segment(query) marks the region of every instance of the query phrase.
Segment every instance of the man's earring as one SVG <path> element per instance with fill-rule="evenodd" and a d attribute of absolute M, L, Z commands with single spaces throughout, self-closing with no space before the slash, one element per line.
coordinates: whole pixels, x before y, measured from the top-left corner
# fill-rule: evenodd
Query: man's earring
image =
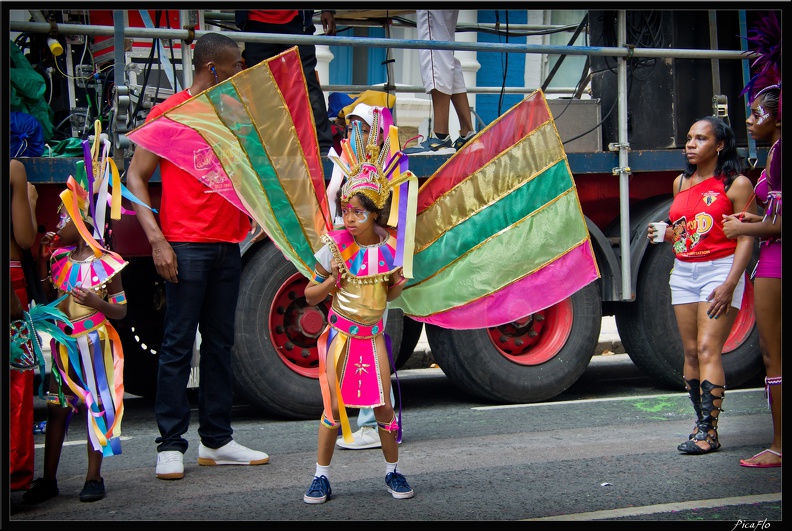
<path fill-rule="evenodd" d="M 211 70 L 215 78 L 216 84 L 220 82 L 219 81 L 216 71 L 216 70 L 214 66 L 213 67 L 212 65 Z"/>

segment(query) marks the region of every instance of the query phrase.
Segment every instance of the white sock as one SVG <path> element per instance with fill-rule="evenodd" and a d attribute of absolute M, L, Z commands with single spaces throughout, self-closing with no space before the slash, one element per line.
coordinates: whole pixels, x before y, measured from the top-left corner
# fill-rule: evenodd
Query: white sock
<path fill-rule="evenodd" d="M 386 475 L 389 473 L 394 472 L 396 471 L 398 463 L 398 461 L 394 463 L 390 463 L 386 461 Z"/>
<path fill-rule="evenodd" d="M 317 463 L 315 473 L 315 477 L 319 477 L 323 475 L 329 479 L 329 475 L 330 465 L 324 466 L 322 466 Z"/>

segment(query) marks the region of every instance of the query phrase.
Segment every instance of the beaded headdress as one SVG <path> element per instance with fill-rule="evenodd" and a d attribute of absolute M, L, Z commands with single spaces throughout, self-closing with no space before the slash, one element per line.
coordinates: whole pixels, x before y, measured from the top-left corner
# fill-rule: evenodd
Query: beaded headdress
<path fill-rule="evenodd" d="M 345 203 L 354 195 L 359 193 L 371 199 L 378 209 L 382 209 L 386 205 L 391 193 L 388 179 L 383 172 L 385 161 L 389 154 L 390 146 L 390 137 L 386 138 L 381 149 L 379 143 L 382 134 L 380 128 L 381 112 L 378 108 L 374 110 L 368 141 L 363 145 L 363 135 L 360 122 L 354 122 L 352 133 L 348 142 L 342 144 L 342 149 L 347 156 L 349 164 L 346 168 L 342 167 L 347 178 L 341 190 L 341 198 Z"/>

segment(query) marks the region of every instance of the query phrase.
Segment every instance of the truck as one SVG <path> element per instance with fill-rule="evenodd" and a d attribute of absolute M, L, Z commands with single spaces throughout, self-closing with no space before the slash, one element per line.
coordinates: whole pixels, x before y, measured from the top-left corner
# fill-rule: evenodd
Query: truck
<path fill-rule="evenodd" d="M 547 94 L 568 93 L 566 97 L 547 99 L 562 137 L 601 277 L 559 303 L 506 325 L 485 329 L 451 330 L 414 321 L 397 310 L 389 312 L 386 330 L 393 340 L 394 370 L 404 367 L 424 330 L 436 363 L 456 386 L 488 403 L 527 403 L 551 400 L 574 384 L 585 371 L 595 351 L 603 316 L 614 316 L 621 341 L 635 365 L 663 386 L 683 391 L 683 353 L 666 282 L 674 260 L 669 244 L 649 245 L 646 234 L 647 223 L 667 218 L 673 180 L 683 168 L 683 146 L 688 127 L 699 117 L 713 114 L 730 121 L 749 165 L 745 174 L 755 182 L 766 160 L 767 146 L 756 145 L 743 126 L 747 110 L 737 96 L 747 79 L 750 55 L 740 37 L 758 15 L 755 11 L 582 11 L 579 24 L 547 24 L 554 19 L 544 11 L 540 26 L 513 23 L 512 31 L 573 34 L 566 45 L 500 41 L 503 19 L 533 21 L 533 12 L 468 11 L 476 41 L 431 42 L 394 38 L 394 19 L 410 25 L 410 12 L 335 12 L 339 27 L 384 26 L 386 36 L 293 36 L 240 33 L 227 24 L 233 13 L 206 10 L 181 12 L 181 25 L 151 28 L 152 12 L 52 12 L 10 19 L 10 31 L 27 36 L 28 57 L 49 38 L 63 39 L 71 62 L 99 41 L 110 66 L 94 68 L 70 94 L 76 102 L 92 89 L 99 91 L 98 106 L 108 109 L 106 132 L 113 137 L 114 155 L 121 169 L 127 165 L 134 148 L 124 137 L 156 100 L 159 85 L 139 84 L 146 71 L 135 60 L 135 47 L 170 49 L 169 67 L 158 69 L 160 83 L 173 90 L 190 85 L 190 68 L 176 68 L 176 55 L 189 65 L 191 41 L 204 30 L 223 31 L 240 43 L 255 39 L 333 47 L 404 52 L 428 46 L 468 53 L 483 61 L 488 53 L 494 77 L 507 75 L 492 65 L 506 57 L 553 57 L 552 68 L 544 68 L 540 86 L 495 84 L 470 88 L 482 101 L 473 113 L 481 126 L 485 94 L 499 101 L 492 118 L 503 112 L 501 102 L 542 88 Z M 235 393 L 267 415 L 289 419 L 317 419 L 322 409 L 316 341 L 326 324 L 327 306 L 306 304 L 303 292 L 308 282 L 269 240 L 242 243 L 243 273 L 237 312 L 234 354 Z M 122 272 L 129 314 L 115 325 L 124 342 L 126 391 L 139 396 L 156 392 L 157 351 L 161 343 L 165 300 L 164 280 L 156 274 L 146 236 L 133 216 L 125 216 L 112 224 L 113 248 L 130 263 Z M 754 314 L 750 273 L 758 256 L 758 247 L 746 273 L 748 281 L 742 305 L 722 354 L 727 384 L 734 389 L 764 372 Z M 79 157 L 21 157 L 39 194 L 38 211 L 42 231 L 55 226 L 59 194 Z M 453 154 L 422 153 L 410 156 L 410 170 L 426 180 Z M 551 81 L 565 59 L 577 59 L 579 83 L 566 89 L 553 87 Z M 373 88 L 386 91 L 423 93 L 422 86 L 398 86 L 388 81 Z M 325 91 L 358 93 L 369 86 L 324 84 Z M 51 75 L 49 98 L 70 80 Z M 153 207 L 159 206 L 159 178 L 156 174 L 150 185 Z M 59 59 L 41 59 L 33 67 L 44 71 Z M 397 122 L 410 111 L 396 107 Z M 325 174 L 330 177 L 332 162 L 324 159 Z M 72 136 L 88 138 L 85 126 Z M 63 112 L 83 107 L 71 103 Z"/>

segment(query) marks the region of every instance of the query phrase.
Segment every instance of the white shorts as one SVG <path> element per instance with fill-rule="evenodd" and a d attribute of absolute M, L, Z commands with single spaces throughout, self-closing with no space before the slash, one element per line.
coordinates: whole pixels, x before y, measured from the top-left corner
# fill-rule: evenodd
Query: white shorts
<path fill-rule="evenodd" d="M 434 89 L 445 94 L 452 95 L 466 92 L 466 88 L 461 63 L 454 55 L 453 50 L 437 50 L 419 49 L 419 57 L 422 79 L 427 95 Z M 459 10 L 416 10 L 417 30 L 418 40 L 455 42 L 455 31 Z"/>
<path fill-rule="evenodd" d="M 734 255 L 723 258 L 701 262 L 685 262 L 675 259 L 669 282 L 671 290 L 672 305 L 686 304 L 700 302 L 706 302 L 713 290 L 723 283 L 726 279 L 733 263 Z M 739 310 L 742 301 L 745 284 L 745 275 L 741 275 L 740 279 L 734 290 L 731 305 Z"/>

